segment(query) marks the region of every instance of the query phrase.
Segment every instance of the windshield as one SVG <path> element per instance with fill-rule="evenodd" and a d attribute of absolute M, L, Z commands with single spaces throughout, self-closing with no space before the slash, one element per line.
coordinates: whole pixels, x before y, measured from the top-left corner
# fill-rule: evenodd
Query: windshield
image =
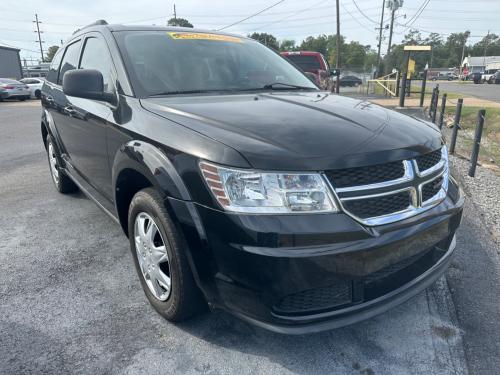
<path fill-rule="evenodd" d="M 286 57 L 302 69 L 302 70 L 307 71 L 314 71 L 322 68 L 319 61 L 317 57 L 312 55 L 288 55 Z"/>
<path fill-rule="evenodd" d="M 137 96 L 146 96 L 182 93 L 220 91 L 242 91 L 268 89 L 318 89 L 315 85 L 297 69 L 279 55 L 257 42 L 249 39 L 225 35 L 193 32 L 143 31 L 132 31 L 128 32 L 116 32 L 115 36 L 118 42 L 133 86 Z"/>

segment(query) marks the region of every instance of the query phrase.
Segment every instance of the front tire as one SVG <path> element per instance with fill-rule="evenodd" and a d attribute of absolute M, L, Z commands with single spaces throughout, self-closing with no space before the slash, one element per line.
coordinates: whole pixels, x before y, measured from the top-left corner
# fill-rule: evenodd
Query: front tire
<path fill-rule="evenodd" d="M 46 143 L 46 148 L 50 170 L 52 178 L 57 191 L 63 194 L 66 194 L 74 192 L 78 190 L 78 188 L 74 183 L 62 170 L 60 164 L 60 156 L 56 148 L 55 149 L 55 144 L 51 136 L 47 134 Z"/>
<path fill-rule="evenodd" d="M 177 229 L 166 210 L 163 198 L 154 188 L 147 188 L 138 192 L 133 198 L 129 208 L 128 223 L 128 228 L 130 247 L 142 287 L 150 303 L 161 316 L 170 321 L 183 321 L 199 313 L 205 309 L 206 305 L 201 292 L 195 283 L 189 263 L 186 255 L 187 245 L 182 235 Z"/>

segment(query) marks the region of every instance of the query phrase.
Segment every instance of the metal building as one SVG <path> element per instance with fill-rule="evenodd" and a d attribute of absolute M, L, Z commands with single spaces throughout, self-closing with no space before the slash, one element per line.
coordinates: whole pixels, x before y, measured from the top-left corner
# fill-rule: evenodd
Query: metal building
<path fill-rule="evenodd" d="M 19 53 L 19 49 L 4 46 L 0 46 L 0 78 L 9 78 L 17 80 L 23 78 L 21 63 Z"/>

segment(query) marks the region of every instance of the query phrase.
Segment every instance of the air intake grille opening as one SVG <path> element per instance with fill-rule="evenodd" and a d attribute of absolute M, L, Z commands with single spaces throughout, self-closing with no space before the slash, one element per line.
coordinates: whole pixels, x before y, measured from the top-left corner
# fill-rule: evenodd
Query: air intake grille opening
<path fill-rule="evenodd" d="M 441 160 L 442 156 L 441 149 L 429 153 L 421 156 L 420 156 L 415 159 L 417 163 L 419 171 L 421 172 L 426 170 L 429 169 L 437 164 Z"/>
<path fill-rule="evenodd" d="M 333 308 L 342 305 L 351 303 L 351 291 L 350 282 L 344 281 L 339 281 L 333 285 L 307 290 L 284 297 L 274 308 L 275 312 L 288 314 L 309 312 Z"/>
<path fill-rule="evenodd" d="M 409 191 L 404 191 L 398 193 L 362 199 L 350 200 L 343 201 L 343 205 L 345 209 L 357 217 L 362 219 L 386 215 L 405 210 L 411 205 L 411 197 Z"/>
<path fill-rule="evenodd" d="M 363 167 L 350 168 L 327 171 L 326 174 L 334 187 L 339 188 L 349 187 L 363 185 L 378 183 L 397 179 L 403 177 L 405 173 L 404 165 L 402 161 Z"/>
<path fill-rule="evenodd" d="M 422 186 L 422 201 L 424 202 L 430 199 L 436 195 L 439 191 L 441 188 L 443 180 L 443 177 L 440 177 Z"/>

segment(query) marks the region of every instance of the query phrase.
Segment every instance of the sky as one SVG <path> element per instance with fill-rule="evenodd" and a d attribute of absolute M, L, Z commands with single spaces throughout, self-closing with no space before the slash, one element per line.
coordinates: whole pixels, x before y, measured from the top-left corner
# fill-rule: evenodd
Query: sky
<path fill-rule="evenodd" d="M 98 19 L 104 19 L 109 23 L 163 25 L 173 16 L 174 0 L 139 0 L 135 1 L 117 0 L 1 0 L 0 5 L 0 44 L 21 48 L 21 58 L 40 59 L 40 53 L 34 20 L 36 12 L 41 23 L 44 50 L 53 45 L 58 45 L 69 37 L 74 30 Z M 308 36 L 335 33 L 336 21 L 335 0 L 261 0 L 251 1 L 235 0 L 227 1 L 177 0 L 175 4 L 178 17 L 187 18 L 195 27 L 212 30 L 223 28 L 270 7 L 259 15 L 225 29 L 229 32 L 246 35 L 255 31 L 272 33 L 279 39 L 292 39 L 299 43 Z M 441 33 L 444 39 L 450 33 L 471 30 L 470 44 L 476 42 L 489 32 L 500 35 L 500 0 L 404 0 L 403 6 L 397 11 L 393 42 L 399 43 L 409 27 L 419 29 L 424 37 L 431 32 Z M 340 0 L 341 33 L 349 41 L 353 40 L 376 48 L 380 20 L 383 0 Z M 390 22 L 390 11 L 385 9 L 384 26 Z M 382 52 L 386 52 L 388 31 L 382 45 Z"/>

